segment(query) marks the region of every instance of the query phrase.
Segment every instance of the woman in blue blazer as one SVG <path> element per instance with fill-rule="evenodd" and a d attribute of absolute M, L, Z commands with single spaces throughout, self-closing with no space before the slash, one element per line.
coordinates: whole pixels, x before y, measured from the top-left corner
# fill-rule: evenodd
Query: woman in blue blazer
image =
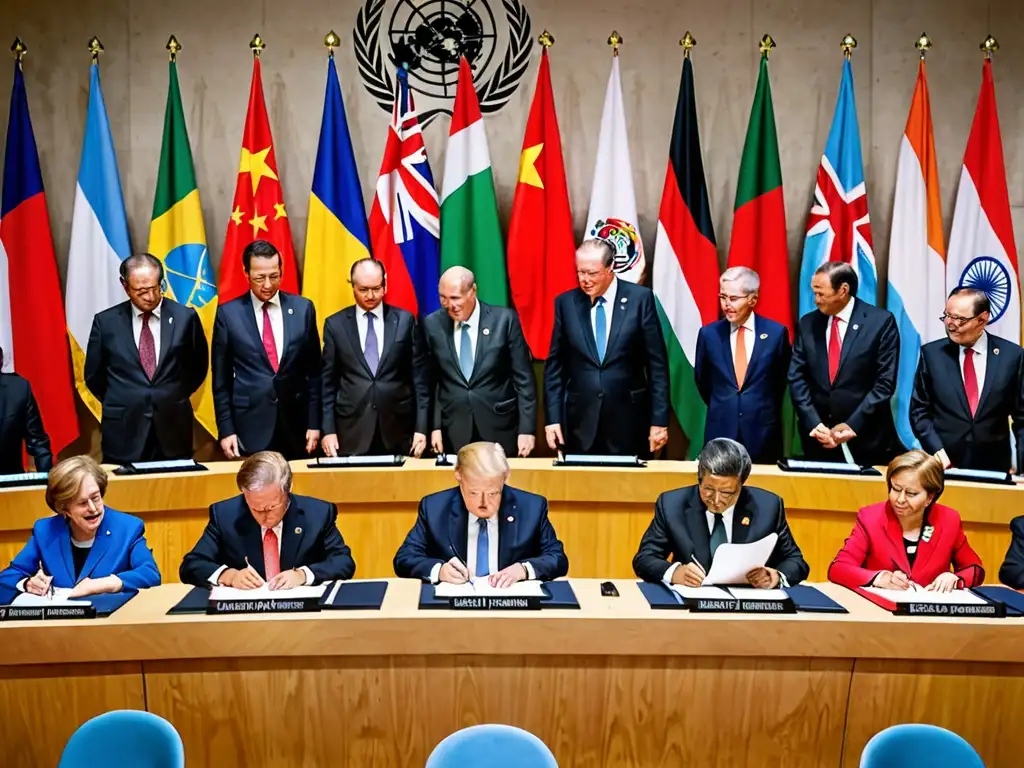
<path fill-rule="evenodd" d="M 7 568 L 0 573 L 0 590 L 10 598 L 12 591 L 44 595 L 52 588 L 72 588 L 70 598 L 126 591 L 133 592 L 160 584 L 161 577 L 145 538 L 143 522 L 136 517 L 104 507 L 103 498 L 107 485 L 107 473 L 89 456 L 77 456 L 62 461 L 50 471 L 45 497 L 47 504 L 57 515 L 36 521 L 30 540 Z"/>

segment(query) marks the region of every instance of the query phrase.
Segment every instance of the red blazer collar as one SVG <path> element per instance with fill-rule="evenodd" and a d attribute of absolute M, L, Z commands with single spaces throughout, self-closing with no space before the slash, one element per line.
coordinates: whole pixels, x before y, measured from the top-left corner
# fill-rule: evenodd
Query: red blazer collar
<path fill-rule="evenodd" d="M 886 526 L 886 532 L 891 544 L 893 564 L 913 579 L 915 572 L 924 572 L 936 546 L 937 531 L 934 530 L 934 505 L 925 512 L 913 569 L 910 566 L 903 540 L 903 529 L 896 514 L 893 510 L 890 503 L 886 502 L 885 506 Z M 932 529 L 930 534 L 926 536 L 926 530 Z"/>

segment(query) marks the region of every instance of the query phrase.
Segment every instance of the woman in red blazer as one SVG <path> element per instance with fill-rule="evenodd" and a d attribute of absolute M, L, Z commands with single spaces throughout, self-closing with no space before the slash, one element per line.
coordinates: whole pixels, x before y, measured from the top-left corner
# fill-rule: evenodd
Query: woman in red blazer
<path fill-rule="evenodd" d="M 905 590 L 915 584 L 926 589 L 943 592 L 980 585 L 984 579 L 983 563 L 967 541 L 957 510 L 936 503 L 944 488 L 943 466 L 936 458 L 921 450 L 913 450 L 895 458 L 888 466 L 886 477 L 890 500 L 860 509 L 852 532 L 829 568 L 828 580 L 852 589 L 869 586 Z"/>

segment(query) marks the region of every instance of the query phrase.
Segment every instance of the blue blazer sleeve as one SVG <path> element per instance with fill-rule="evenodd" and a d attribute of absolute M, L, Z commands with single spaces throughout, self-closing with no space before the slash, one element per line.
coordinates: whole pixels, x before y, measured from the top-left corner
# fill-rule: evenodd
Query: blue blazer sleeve
<path fill-rule="evenodd" d="M 134 519 L 137 523 L 126 538 L 125 564 L 124 569 L 114 573 L 122 582 L 124 591 L 135 591 L 160 585 L 161 581 L 161 576 L 145 537 L 144 525 L 141 520 Z M 103 574 L 94 574 L 98 578 Z"/>
<path fill-rule="evenodd" d="M 447 560 L 428 556 L 428 542 L 431 538 L 427 520 L 426 499 L 422 499 L 419 505 L 416 522 L 408 534 L 394 557 L 393 564 L 396 575 L 401 578 L 417 578 L 425 581 L 429 580 L 431 570 L 438 564 L 443 564 Z"/>
<path fill-rule="evenodd" d="M 17 595 L 17 585 L 22 579 L 30 577 L 36 573 L 40 562 L 43 558 L 34 533 L 23 548 L 15 557 L 7 568 L 0 572 L 0 603 L 7 604 Z"/>
<path fill-rule="evenodd" d="M 567 575 L 569 563 L 562 543 L 558 538 L 548 516 L 548 509 L 546 499 L 539 509 L 540 518 L 538 528 L 539 548 L 540 552 L 539 556 L 527 558 L 524 562 L 530 563 L 538 580 L 551 580 Z"/>

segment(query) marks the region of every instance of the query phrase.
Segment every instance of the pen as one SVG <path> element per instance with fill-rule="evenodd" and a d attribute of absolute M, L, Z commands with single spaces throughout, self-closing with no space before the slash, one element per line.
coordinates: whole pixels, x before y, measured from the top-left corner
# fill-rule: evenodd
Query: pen
<path fill-rule="evenodd" d="M 694 554 L 691 553 L 691 561 L 698 566 L 703 574 L 706 576 L 707 572 L 701 564 L 697 559 Z"/>
<path fill-rule="evenodd" d="M 46 596 L 51 599 L 52 599 L 55 593 L 52 581 L 52 578 L 50 584 L 47 590 Z M 48 576 L 44 569 L 42 560 L 40 558 L 39 565 L 39 571 L 44 577 Z"/>
<path fill-rule="evenodd" d="M 265 583 L 265 581 L 259 574 L 251 565 L 249 561 L 247 556 L 245 556 L 244 559 L 247 569 L 251 570 L 255 574 Z"/>
<path fill-rule="evenodd" d="M 472 583 L 473 579 L 469 571 L 468 565 L 461 557 L 455 549 L 453 545 L 449 542 L 449 548 L 452 553 L 454 557 L 463 568 L 467 575 L 467 581 Z"/>

